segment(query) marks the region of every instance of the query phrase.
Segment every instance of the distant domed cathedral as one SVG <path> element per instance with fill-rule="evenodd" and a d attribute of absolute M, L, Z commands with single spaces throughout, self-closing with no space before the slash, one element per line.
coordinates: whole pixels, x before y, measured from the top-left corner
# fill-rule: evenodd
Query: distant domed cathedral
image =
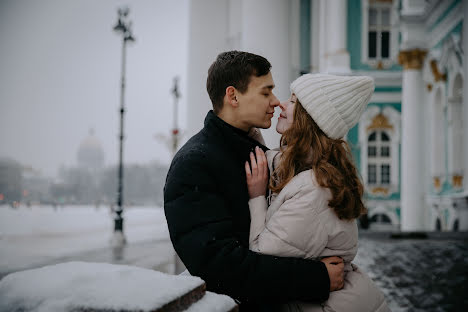
<path fill-rule="evenodd" d="M 366 188 L 366 202 L 371 222 L 383 224 L 406 231 L 435 230 L 468 230 L 468 99 L 466 81 L 468 74 L 466 55 L 468 48 L 468 28 L 463 18 L 468 14 L 468 0 L 290 0 L 192 0 L 190 8 L 190 25 L 188 82 L 188 131 L 192 135 L 202 127 L 205 114 L 212 107 L 205 86 L 207 70 L 219 52 L 236 49 L 264 55 L 273 64 L 272 73 L 276 84 L 275 93 L 281 101 L 289 97 L 289 84 L 302 73 L 317 72 L 347 75 L 369 75 L 375 79 L 375 92 L 359 124 L 350 131 L 346 138 L 349 143 Z M 278 146 L 279 137 L 274 131 L 276 118 L 271 129 L 263 132 L 269 148 Z"/>
<path fill-rule="evenodd" d="M 104 154 L 101 142 L 97 139 L 92 128 L 91 130 L 90 128 L 88 136 L 83 139 L 80 144 L 77 153 L 77 160 L 79 168 L 86 168 L 92 170 L 98 170 L 103 168 L 104 164 Z"/>

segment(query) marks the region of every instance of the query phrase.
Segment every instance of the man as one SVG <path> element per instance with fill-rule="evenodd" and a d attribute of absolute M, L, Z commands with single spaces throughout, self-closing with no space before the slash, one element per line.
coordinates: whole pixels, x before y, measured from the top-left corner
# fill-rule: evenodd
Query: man
<path fill-rule="evenodd" d="M 268 309 L 279 303 L 294 300 L 319 302 L 327 299 L 330 291 L 343 288 L 343 264 L 340 258 L 334 257 L 316 261 L 293 258 L 283 258 L 258 254 L 249 250 L 250 215 L 248 205 L 249 196 L 247 190 L 244 164 L 255 147 L 267 148 L 249 136 L 248 132 L 256 127 L 269 129 L 274 110 L 280 103 L 273 93 L 274 84 L 270 70 L 271 65 L 264 57 L 245 52 L 231 51 L 219 55 L 208 71 L 207 89 L 214 108 L 206 116 L 203 129 L 186 143 L 175 156 L 169 170 L 164 191 L 164 206 L 171 239 L 177 253 L 191 274 L 204 279 L 208 290 L 229 295 L 240 303 L 241 311 L 247 310 L 258 311 L 260 307 Z"/>

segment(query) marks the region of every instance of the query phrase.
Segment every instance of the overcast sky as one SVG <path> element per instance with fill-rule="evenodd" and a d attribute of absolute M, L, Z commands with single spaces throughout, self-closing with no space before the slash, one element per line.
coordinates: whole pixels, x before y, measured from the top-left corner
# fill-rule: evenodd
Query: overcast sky
<path fill-rule="evenodd" d="M 121 36 L 111 31 L 117 20 L 117 8 L 129 3 L 134 35 L 137 41 L 127 47 L 127 76 L 125 130 L 126 137 L 124 163 L 144 163 L 155 160 L 168 164 L 171 155 L 165 144 L 156 140 L 155 134 L 169 134 L 172 124 L 173 99 L 170 92 L 174 76 L 178 75 L 181 79 L 180 124 L 185 125 L 185 88 L 187 64 L 188 0 L 138 0 L 134 1 L 106 0 L 0 0 L 0 157 L 8 157 L 41 170 L 48 175 L 55 175 L 59 165 L 72 166 L 76 164 L 76 155 L 79 144 L 88 134 L 90 128 L 95 129 L 95 136 L 102 142 L 106 165 L 116 164 L 118 157 L 119 105 L 121 61 Z"/>

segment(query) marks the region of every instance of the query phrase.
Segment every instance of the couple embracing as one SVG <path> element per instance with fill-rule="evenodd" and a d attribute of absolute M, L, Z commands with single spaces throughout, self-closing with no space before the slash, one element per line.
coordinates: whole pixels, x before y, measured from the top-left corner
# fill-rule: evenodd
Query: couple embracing
<path fill-rule="evenodd" d="M 373 78 L 359 76 L 303 75 L 291 83 L 291 97 L 281 104 L 273 92 L 275 85 L 270 71 L 271 65 L 265 58 L 248 52 L 230 51 L 220 54 L 208 70 L 207 89 L 214 109 L 206 115 L 203 129 L 186 143 L 174 157 L 167 176 L 164 192 L 164 207 L 171 239 L 175 249 L 190 273 L 205 280 L 208 290 L 230 296 L 238 302 L 242 311 L 390 311 L 380 290 L 365 273 L 352 263 L 358 248 L 358 233 L 356 219 L 366 211 L 362 201 L 363 189 L 357 170 L 352 162 L 348 145 L 343 139 L 349 129 L 357 123 L 374 90 Z M 281 134 L 280 147 L 271 151 L 265 146 L 258 128 L 269 129 L 276 106 L 282 108 L 276 129 Z"/>

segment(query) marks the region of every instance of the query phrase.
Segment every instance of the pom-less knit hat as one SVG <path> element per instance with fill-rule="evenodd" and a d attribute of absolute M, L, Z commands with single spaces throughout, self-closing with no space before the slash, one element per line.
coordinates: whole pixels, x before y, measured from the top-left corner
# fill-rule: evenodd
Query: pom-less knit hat
<path fill-rule="evenodd" d="M 374 90 L 374 82 L 371 77 L 363 76 L 341 76 L 322 74 L 305 74 L 291 83 L 291 92 L 295 94 L 301 104 L 325 134 L 329 137 L 335 139 L 342 139 L 346 134 L 359 120 Z"/>

